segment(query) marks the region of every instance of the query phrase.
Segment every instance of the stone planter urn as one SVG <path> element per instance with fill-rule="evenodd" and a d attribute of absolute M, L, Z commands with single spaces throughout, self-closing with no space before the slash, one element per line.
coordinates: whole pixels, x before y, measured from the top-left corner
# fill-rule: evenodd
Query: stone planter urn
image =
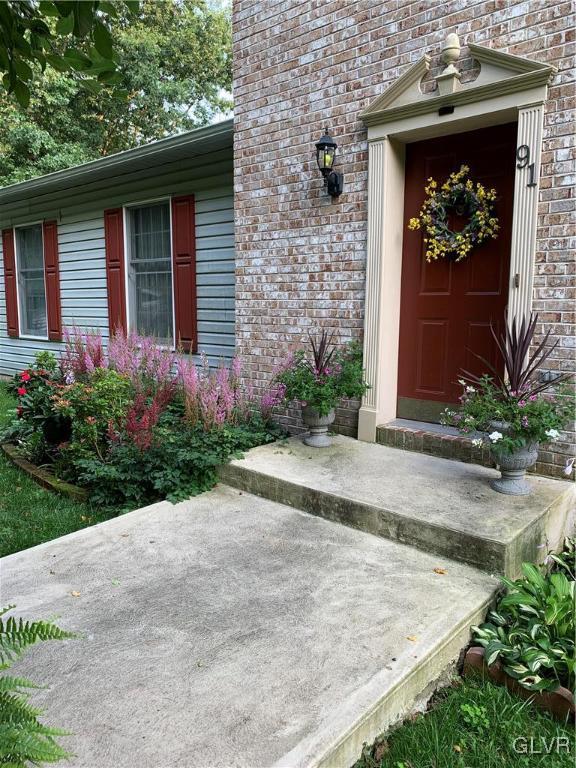
<path fill-rule="evenodd" d="M 302 406 L 302 416 L 304 423 L 310 432 L 302 439 L 306 445 L 314 447 L 326 447 L 330 446 L 332 442 L 328 434 L 328 427 L 335 421 L 335 411 L 333 408 L 326 416 L 320 416 L 317 410 L 309 406 Z"/>
<path fill-rule="evenodd" d="M 490 481 L 491 488 L 498 492 L 509 495 L 530 495 L 531 487 L 525 478 L 526 472 L 537 460 L 539 447 L 539 442 L 528 443 L 512 453 L 499 451 L 497 442 L 491 446 L 491 453 L 501 473 L 501 477 Z M 506 434 L 509 430 L 509 424 L 494 421 L 490 425 L 491 429 Z"/>

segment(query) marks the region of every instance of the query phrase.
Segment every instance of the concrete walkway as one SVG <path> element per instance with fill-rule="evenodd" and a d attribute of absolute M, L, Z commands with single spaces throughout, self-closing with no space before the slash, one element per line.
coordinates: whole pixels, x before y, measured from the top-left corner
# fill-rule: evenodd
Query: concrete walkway
<path fill-rule="evenodd" d="M 34 647 L 13 669 L 50 688 L 33 694 L 33 701 L 46 709 L 46 722 L 70 730 L 74 735 L 64 741 L 75 754 L 69 765 L 74 768 L 208 768 L 330 765 L 348 768 L 359 755 L 363 743 L 412 706 L 414 699 L 455 659 L 467 640 L 469 625 L 481 619 L 496 582 L 486 573 L 223 486 L 175 507 L 164 502 L 0 560 L 2 604 L 16 602 L 19 613 L 30 618 L 57 617 L 61 627 L 81 633 L 80 639 Z"/>

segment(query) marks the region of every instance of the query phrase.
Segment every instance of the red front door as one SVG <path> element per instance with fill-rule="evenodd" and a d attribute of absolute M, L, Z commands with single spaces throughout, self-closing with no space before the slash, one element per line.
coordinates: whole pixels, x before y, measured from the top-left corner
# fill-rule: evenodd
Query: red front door
<path fill-rule="evenodd" d="M 490 330 L 490 322 L 498 329 L 502 328 L 508 295 L 515 166 L 516 123 L 409 144 L 406 148 L 406 163 L 403 254 L 399 351 L 398 416 L 436 422 L 445 406 L 457 402 L 462 389 L 458 383 L 463 368 L 476 373 L 482 373 L 482 365 L 473 353 L 480 354 L 497 366 L 499 361 Z M 497 239 L 490 239 L 475 247 L 461 263 L 442 258 L 429 264 L 425 260 L 424 234 L 421 230 L 411 231 L 407 227 L 410 218 L 417 216 L 425 196 L 424 188 L 430 176 L 440 185 L 463 164 L 469 166 L 471 179 L 497 191 L 495 211 L 500 227 Z"/>

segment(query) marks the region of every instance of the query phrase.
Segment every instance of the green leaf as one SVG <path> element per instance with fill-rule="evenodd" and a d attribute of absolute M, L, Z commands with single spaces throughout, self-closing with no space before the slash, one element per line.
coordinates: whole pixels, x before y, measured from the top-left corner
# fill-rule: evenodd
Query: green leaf
<path fill-rule="evenodd" d="M 76 3 L 75 9 L 74 34 L 76 37 L 83 38 L 89 34 L 94 24 L 94 5 L 92 1 L 86 1 L 84 2 Z"/>
<path fill-rule="evenodd" d="M 50 54 L 46 54 L 46 62 L 52 67 L 56 70 L 60 72 L 65 72 L 69 71 L 70 67 L 70 63 L 66 61 L 63 57 L 56 55 Z"/>
<path fill-rule="evenodd" d="M 93 37 L 94 37 L 94 44 L 98 52 L 106 59 L 112 59 L 113 55 L 113 43 L 111 35 L 107 27 L 100 21 L 96 21 Z"/>
<path fill-rule="evenodd" d="M 54 17 L 59 18 L 61 14 L 59 12 L 54 3 L 46 0 L 42 0 L 39 4 L 39 11 L 45 16 L 50 17 Z"/>
<path fill-rule="evenodd" d="M 21 80 L 28 81 L 33 78 L 33 72 L 30 66 L 24 61 L 20 58 L 16 58 L 14 62 L 14 66 L 17 73 Z"/>
<path fill-rule="evenodd" d="M 74 26 L 74 14 L 70 12 L 70 15 L 61 18 L 57 21 L 56 26 L 56 32 L 60 35 L 64 36 L 72 33 Z"/>
<path fill-rule="evenodd" d="M 29 107 L 30 97 L 30 91 L 27 85 L 23 81 L 18 79 L 12 84 L 11 89 L 12 92 L 21 106 L 25 108 Z"/>
<path fill-rule="evenodd" d="M 90 58 L 76 48 L 67 48 L 63 58 L 74 70 L 84 71 L 90 69 L 92 65 Z"/>
<path fill-rule="evenodd" d="M 525 562 L 526 563 L 522 563 L 522 570 L 526 579 L 535 586 L 539 589 L 543 589 L 545 585 L 545 580 L 539 570 L 534 564 Z"/>
<path fill-rule="evenodd" d="M 107 0 L 102 0 L 99 5 L 99 10 L 104 13 L 113 18 L 117 17 L 118 13 L 117 9 L 112 2 L 108 2 Z"/>
<path fill-rule="evenodd" d="M 94 94 L 97 94 L 101 92 L 103 86 L 93 79 L 89 78 L 85 78 L 81 80 L 82 87 Z"/>
<path fill-rule="evenodd" d="M 112 85 L 117 84 L 122 80 L 120 74 L 113 70 L 106 70 L 98 73 L 98 81 L 101 82 Z"/>

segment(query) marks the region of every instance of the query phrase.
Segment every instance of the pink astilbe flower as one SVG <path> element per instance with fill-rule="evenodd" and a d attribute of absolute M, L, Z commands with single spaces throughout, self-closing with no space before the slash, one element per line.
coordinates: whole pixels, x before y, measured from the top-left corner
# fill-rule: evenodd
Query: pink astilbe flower
<path fill-rule="evenodd" d="M 217 419 L 218 415 L 218 394 L 215 387 L 205 386 L 201 388 L 199 396 L 199 411 L 203 426 L 205 430 L 210 430 L 219 423 Z"/>
<path fill-rule="evenodd" d="M 136 394 L 134 401 L 127 414 L 125 428 L 128 439 L 138 448 L 142 451 L 148 450 L 152 445 L 154 436 L 153 431 L 162 413 L 173 397 L 175 388 L 171 381 L 157 389 L 151 400 L 143 391 Z"/>
<path fill-rule="evenodd" d="M 170 349 L 157 343 L 156 339 L 142 336 L 131 330 L 127 335 L 119 331 L 109 340 L 108 353 L 110 367 L 123 375 L 128 376 L 138 389 L 143 382 L 152 382 L 159 385 L 166 381 L 172 381 L 175 377 L 175 369 L 176 357 Z"/>
<path fill-rule="evenodd" d="M 262 416 L 265 420 L 269 419 L 274 408 L 280 404 L 284 399 L 286 391 L 286 386 L 281 382 L 267 391 L 263 394 L 260 403 L 260 409 Z"/>
<path fill-rule="evenodd" d="M 104 352 L 102 338 L 98 331 L 84 331 L 74 325 L 71 330 L 64 328 L 64 334 L 65 348 L 61 356 L 61 366 L 66 377 L 76 377 L 92 373 L 98 368 L 105 368 L 107 364 Z"/>
<path fill-rule="evenodd" d="M 193 426 L 198 421 L 199 415 L 199 376 L 197 367 L 189 357 L 179 356 L 176 362 L 177 379 L 179 386 L 183 389 L 186 418 L 189 423 Z"/>

